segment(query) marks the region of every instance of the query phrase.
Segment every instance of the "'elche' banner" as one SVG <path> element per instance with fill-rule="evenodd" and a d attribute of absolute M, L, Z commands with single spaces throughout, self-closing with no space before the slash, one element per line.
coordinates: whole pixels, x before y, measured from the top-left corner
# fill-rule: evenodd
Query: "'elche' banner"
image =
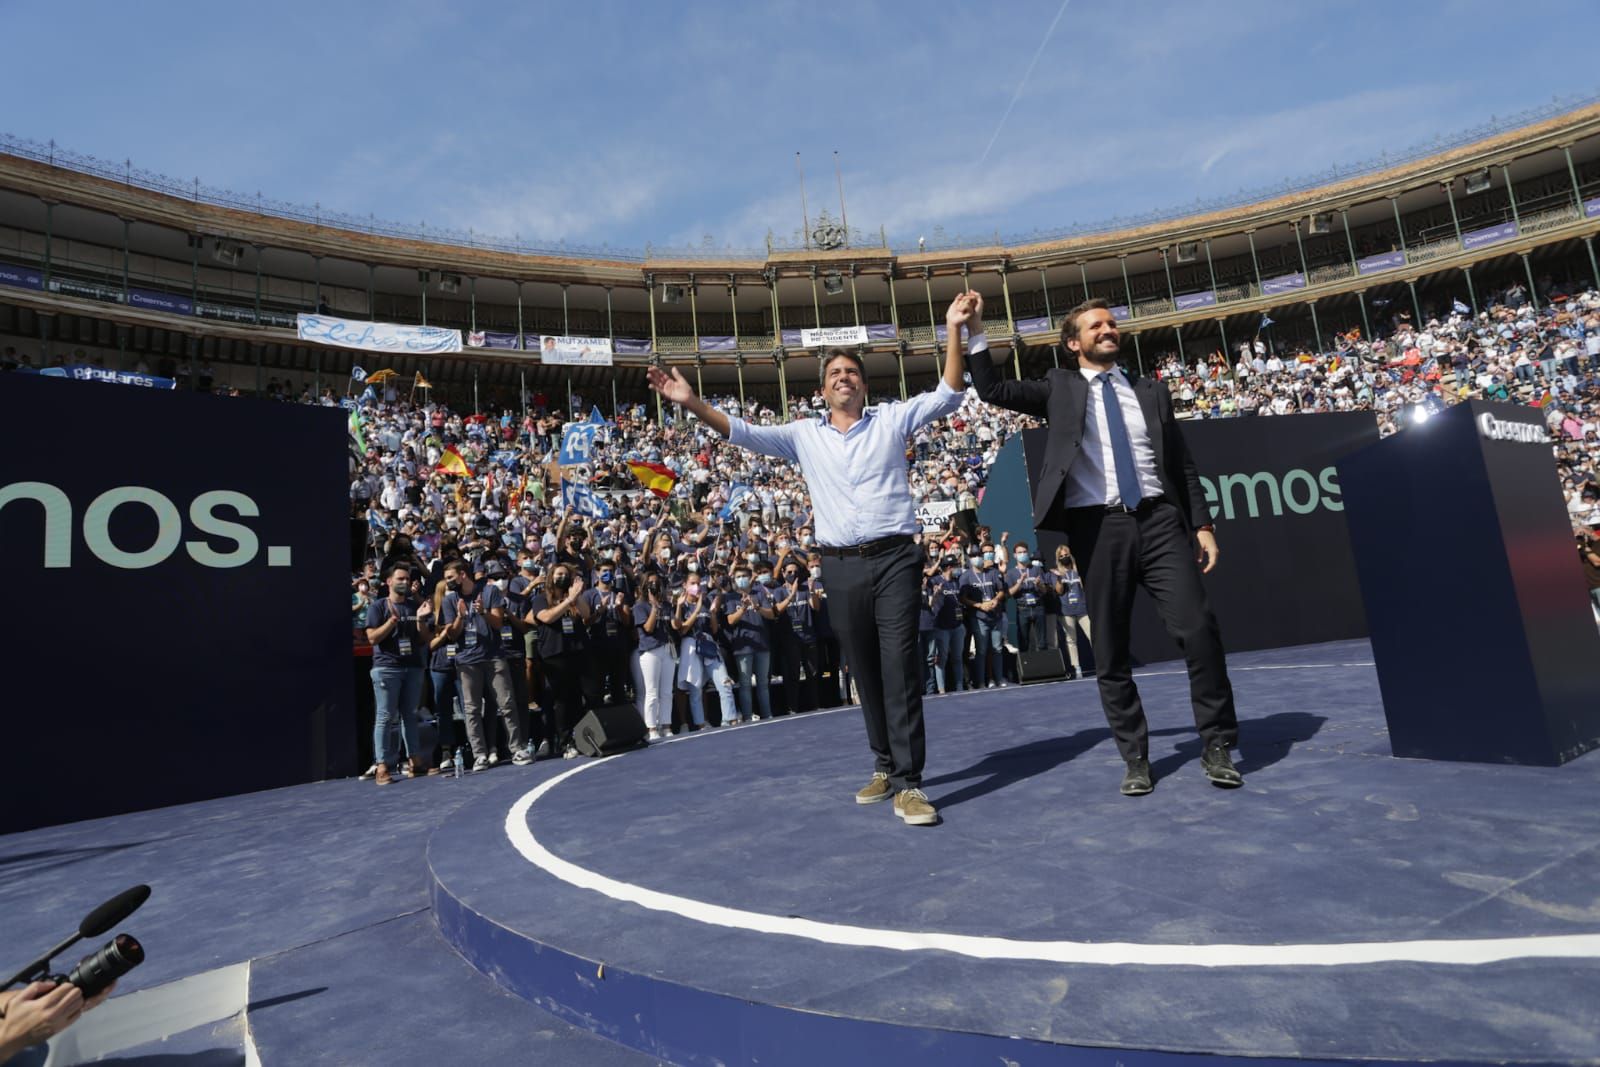
<path fill-rule="evenodd" d="M 379 352 L 430 353 L 453 353 L 463 351 L 461 332 L 455 329 L 350 320 L 328 316 L 301 313 L 297 315 L 297 334 L 300 340 L 332 346 Z"/>

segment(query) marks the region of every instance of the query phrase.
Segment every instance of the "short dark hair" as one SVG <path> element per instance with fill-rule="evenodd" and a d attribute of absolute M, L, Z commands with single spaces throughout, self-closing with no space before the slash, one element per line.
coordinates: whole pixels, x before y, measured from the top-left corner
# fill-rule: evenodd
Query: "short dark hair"
<path fill-rule="evenodd" d="M 855 364 L 861 376 L 865 379 L 866 371 L 863 360 L 859 354 L 849 349 L 838 347 L 833 347 L 824 350 L 820 366 L 819 376 L 825 383 L 828 366 L 836 359 L 841 358 L 849 360 Z"/>
<path fill-rule="evenodd" d="M 411 565 L 407 562 L 403 560 L 395 560 L 390 562 L 383 568 L 382 575 L 383 580 L 387 581 L 397 571 L 404 570 L 409 577 L 411 570 Z"/>
<path fill-rule="evenodd" d="M 1106 300 L 1099 298 L 1091 298 L 1080 303 L 1068 311 L 1063 319 L 1060 337 L 1060 342 L 1063 354 L 1070 352 L 1067 346 L 1068 341 L 1077 337 L 1078 333 L 1078 318 L 1089 310 L 1098 309 L 1110 310 L 1110 305 Z"/>
<path fill-rule="evenodd" d="M 443 573 L 448 573 L 452 571 L 470 574 L 470 569 L 466 563 L 461 559 L 457 557 L 447 559 L 442 569 Z"/>

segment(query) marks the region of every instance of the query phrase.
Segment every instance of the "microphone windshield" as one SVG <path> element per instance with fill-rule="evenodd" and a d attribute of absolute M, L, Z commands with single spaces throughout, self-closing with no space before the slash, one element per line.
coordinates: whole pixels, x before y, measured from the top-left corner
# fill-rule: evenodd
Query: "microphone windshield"
<path fill-rule="evenodd" d="M 83 938 L 91 938 L 100 936 L 125 919 L 140 907 L 150 897 L 150 886 L 141 884 L 125 891 L 101 904 L 80 922 L 79 933 Z"/>

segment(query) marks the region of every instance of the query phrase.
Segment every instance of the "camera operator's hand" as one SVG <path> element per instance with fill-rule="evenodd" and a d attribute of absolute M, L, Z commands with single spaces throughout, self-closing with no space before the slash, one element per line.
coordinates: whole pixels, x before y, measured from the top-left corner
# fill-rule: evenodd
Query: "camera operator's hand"
<path fill-rule="evenodd" d="M 0 1020 L 0 1063 L 24 1049 L 42 1043 L 66 1029 L 87 1009 L 80 990 L 70 983 L 35 982 L 12 994 L 0 994 L 0 1010 L 4 1010 L 4 1018 Z M 109 993 L 109 989 L 95 1000 L 96 1005 Z"/>

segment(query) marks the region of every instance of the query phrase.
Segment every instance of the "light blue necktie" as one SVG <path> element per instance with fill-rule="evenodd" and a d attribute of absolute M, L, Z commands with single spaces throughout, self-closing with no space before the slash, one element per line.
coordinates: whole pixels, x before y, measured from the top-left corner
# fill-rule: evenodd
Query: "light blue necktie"
<path fill-rule="evenodd" d="M 1117 483 L 1122 505 L 1129 510 L 1136 509 L 1143 498 L 1130 439 L 1122 410 L 1113 383 L 1113 373 L 1108 371 L 1096 376 L 1102 385 L 1102 393 L 1106 415 L 1106 432 L 1109 436 L 1116 469 Z"/>

